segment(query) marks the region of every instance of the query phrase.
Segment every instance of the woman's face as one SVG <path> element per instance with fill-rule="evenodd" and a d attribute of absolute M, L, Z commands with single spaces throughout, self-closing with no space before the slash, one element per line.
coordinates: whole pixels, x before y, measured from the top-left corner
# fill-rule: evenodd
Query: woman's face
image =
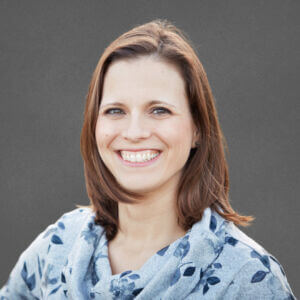
<path fill-rule="evenodd" d="M 95 134 L 99 153 L 104 163 L 122 187 L 131 191 L 147 193 L 157 191 L 164 186 L 176 187 L 182 170 L 189 156 L 190 151 L 194 144 L 195 139 L 193 123 L 184 89 L 184 82 L 178 70 L 172 65 L 149 56 L 131 60 L 122 60 L 114 62 L 109 68 L 105 76 L 102 97 L 97 121 Z M 160 153 L 156 158 L 152 157 Z M 120 155 L 121 150 L 124 156 Z"/>

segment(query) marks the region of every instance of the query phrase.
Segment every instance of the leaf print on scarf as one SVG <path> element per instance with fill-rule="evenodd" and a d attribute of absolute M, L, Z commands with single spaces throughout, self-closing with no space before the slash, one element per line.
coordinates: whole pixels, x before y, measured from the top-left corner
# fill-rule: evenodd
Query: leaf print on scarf
<path fill-rule="evenodd" d="M 219 256 L 223 250 L 224 246 L 223 248 L 223 243 L 219 241 L 218 243 L 214 243 L 210 238 L 205 238 L 207 237 L 203 238 L 207 244 L 208 245 L 210 245 L 211 250 L 213 250 L 216 255 Z"/>
<path fill-rule="evenodd" d="M 68 271 L 68 258 L 66 258 L 64 265 L 64 267 L 63 267 L 61 272 L 60 279 L 62 286 L 63 292 L 67 299 L 68 297 L 67 281 Z"/>
<path fill-rule="evenodd" d="M 225 238 L 225 243 L 227 243 L 231 245 L 231 246 L 235 246 L 237 244 L 238 240 L 233 237 L 229 235 L 228 234 Z"/>
<path fill-rule="evenodd" d="M 220 279 L 218 277 L 214 276 L 210 277 L 209 278 L 208 276 L 207 281 L 210 285 L 214 285 L 220 282 Z"/>
<path fill-rule="evenodd" d="M 66 281 L 64 273 L 62 271 L 61 276 L 61 282 L 66 283 Z"/>
<path fill-rule="evenodd" d="M 210 224 L 209 226 L 210 230 L 214 232 L 217 226 L 217 221 L 215 216 L 213 215 L 211 215 Z"/>
<path fill-rule="evenodd" d="M 57 292 L 61 286 L 60 284 L 59 286 L 53 289 L 49 294 L 49 296 Z"/>
<path fill-rule="evenodd" d="M 186 235 L 178 245 L 175 250 L 173 254 L 175 257 L 179 257 L 184 258 L 187 254 L 188 253 L 190 248 L 190 244 L 188 240 L 189 236 L 190 235 Z"/>
<path fill-rule="evenodd" d="M 141 277 L 137 274 L 131 274 L 133 275 L 129 275 L 128 277 L 133 280 L 139 279 Z"/>
<path fill-rule="evenodd" d="M 50 264 L 48 264 L 47 267 L 45 274 L 45 283 L 47 287 L 49 285 L 47 284 L 53 285 L 57 283 L 58 281 L 58 277 L 56 277 L 50 278 L 50 272 L 54 269 L 54 265 Z"/>
<path fill-rule="evenodd" d="M 266 255 L 262 255 L 257 252 L 258 251 L 252 250 L 250 255 L 251 255 L 252 258 L 257 258 L 261 261 L 264 266 L 270 270 L 270 264 L 269 257 Z"/>
<path fill-rule="evenodd" d="M 195 267 L 189 267 L 184 271 L 183 276 L 192 276 L 194 273 L 196 269 Z"/>
<path fill-rule="evenodd" d="M 170 245 L 167 246 L 158 251 L 159 252 L 155 253 L 161 256 L 165 256 L 164 255 L 168 249 Z"/>
<path fill-rule="evenodd" d="M 267 272 L 260 270 L 256 272 L 253 276 L 251 280 L 251 283 L 259 282 L 263 280 L 268 272 Z"/>
<path fill-rule="evenodd" d="M 42 281 L 42 285 L 45 289 L 46 288 L 50 285 L 54 285 L 58 283 L 59 283 L 59 276 L 54 277 L 50 278 L 50 274 L 53 269 L 54 269 L 54 265 L 50 264 L 48 264 L 45 273 L 45 278 L 43 282 Z M 48 296 L 53 294 L 57 292 L 60 288 L 63 285 L 59 284 L 58 286 L 53 288 L 49 294 Z"/>
<path fill-rule="evenodd" d="M 65 226 L 63 222 L 59 221 L 61 222 L 58 222 L 58 226 L 60 229 L 65 230 Z"/>
<path fill-rule="evenodd" d="M 31 291 L 35 288 L 36 282 L 35 277 L 35 273 L 34 273 L 29 277 L 28 278 L 28 273 L 27 268 L 25 260 L 23 266 L 21 273 L 21 276 L 24 281 L 26 284 L 29 290 Z"/>
<path fill-rule="evenodd" d="M 127 275 L 128 274 L 132 273 L 132 270 L 128 270 L 123 272 L 122 272 L 120 276 L 120 278 L 121 278 Z"/>
<path fill-rule="evenodd" d="M 222 264 L 220 263 L 214 263 L 213 266 L 218 269 L 221 268 L 222 268 Z"/>
<path fill-rule="evenodd" d="M 117 279 L 114 279 L 111 281 L 110 290 L 115 297 L 122 299 L 133 299 L 133 291 L 135 287 L 135 283 L 133 282 L 128 282 L 128 280 L 127 278 L 123 278 L 119 280 L 119 283 Z"/>
<path fill-rule="evenodd" d="M 121 273 L 118 281 L 118 278 L 111 280 L 110 289 L 109 291 L 118 299 L 132 299 L 137 295 L 144 289 L 142 288 L 136 288 L 135 290 L 135 284 L 134 280 L 136 280 L 140 278 L 139 274 L 134 274 L 132 270 L 128 270 Z"/>
<path fill-rule="evenodd" d="M 209 284 L 212 285 L 214 285 L 220 282 L 220 279 L 217 277 L 209 277 L 208 279 L 207 277 L 207 282 L 204 287 L 203 290 L 203 295 L 207 293 L 206 292 L 209 290 Z"/>
<path fill-rule="evenodd" d="M 58 245 L 63 244 L 62 240 L 61 239 L 58 235 L 54 234 L 53 235 L 51 239 L 51 242 Z"/>
<path fill-rule="evenodd" d="M 133 296 L 137 296 L 143 289 L 144 288 L 137 288 L 139 289 L 135 289 L 132 293 Z"/>
<path fill-rule="evenodd" d="M 42 270 L 41 263 L 39 257 L 39 255 L 37 255 L 38 263 L 38 270 L 40 278 L 42 278 Z"/>
<path fill-rule="evenodd" d="M 269 271 L 258 270 L 252 277 L 251 279 L 251 283 L 261 282 L 265 277 L 267 274 L 271 272 L 270 265 L 269 257 L 266 255 L 262 255 L 253 249 L 250 254 L 252 258 L 256 258 L 260 260 L 261 262 Z"/>
<path fill-rule="evenodd" d="M 201 268 L 200 279 L 200 284 L 204 284 L 202 293 L 203 295 L 207 293 L 209 289 L 209 285 L 213 285 L 217 284 L 221 281 L 219 277 L 215 276 L 210 276 L 214 274 L 215 270 L 215 269 L 219 269 L 222 268 L 222 264 L 218 263 L 212 263 L 204 273 Z M 201 287 L 199 286 L 196 290 L 197 290 Z"/>
<path fill-rule="evenodd" d="M 93 255 L 89 263 L 88 270 L 85 275 L 84 279 L 82 280 L 85 282 L 90 281 L 94 287 L 99 281 L 101 276 L 98 273 L 96 269 L 96 261 Z"/>
<path fill-rule="evenodd" d="M 98 281 L 100 280 L 97 274 L 96 269 L 96 264 L 94 260 L 92 264 L 91 278 L 93 286 L 95 286 Z"/>
<path fill-rule="evenodd" d="M 63 230 L 65 229 L 65 226 L 63 222 L 62 221 L 58 221 L 57 226 L 53 225 L 49 226 L 52 227 L 48 229 L 43 236 L 43 238 L 45 238 L 51 234 L 52 233 L 56 232 L 58 229 L 59 228 Z"/>
<path fill-rule="evenodd" d="M 180 269 L 187 264 L 190 264 L 188 263 L 183 263 L 185 264 L 181 264 L 176 270 L 171 280 L 170 285 L 171 286 L 172 286 L 176 283 L 177 283 L 181 276 L 181 272 Z M 183 276 L 188 277 L 193 276 L 195 272 L 196 268 L 194 266 L 190 266 L 186 268 L 185 268 L 183 272 Z"/>
<path fill-rule="evenodd" d="M 178 267 L 175 272 L 173 277 L 172 278 L 170 285 L 171 286 L 172 286 L 176 283 L 177 283 L 181 275 L 180 270 Z"/>
<path fill-rule="evenodd" d="M 223 220 L 217 231 L 215 233 L 216 236 L 223 241 L 225 240 L 226 230 L 226 226 L 227 226 L 229 222 L 227 220 Z"/>
<path fill-rule="evenodd" d="M 96 232 L 95 231 L 95 227 L 93 222 L 89 222 L 88 225 L 88 229 L 82 231 L 81 235 L 88 244 L 93 244 L 94 248 L 96 247 L 97 240 L 98 236 Z"/>

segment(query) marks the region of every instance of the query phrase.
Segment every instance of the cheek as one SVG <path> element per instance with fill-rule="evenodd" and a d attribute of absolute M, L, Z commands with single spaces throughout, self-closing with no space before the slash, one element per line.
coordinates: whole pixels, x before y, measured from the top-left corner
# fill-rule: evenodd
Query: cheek
<path fill-rule="evenodd" d="M 187 146 L 189 147 L 188 143 L 190 143 L 191 137 L 191 130 L 190 126 L 188 122 L 184 122 L 181 120 L 176 120 L 178 121 L 171 122 L 165 125 L 163 129 L 159 130 L 161 136 L 164 136 L 164 139 L 171 145 L 169 146 L 174 146 L 174 144 L 185 147 Z"/>
<path fill-rule="evenodd" d="M 182 168 L 186 162 L 189 156 L 191 148 L 192 138 L 191 132 L 192 130 L 189 123 L 180 121 L 176 122 L 172 122 L 172 124 L 169 124 L 168 129 L 164 131 L 164 136 L 163 138 L 166 142 L 171 151 L 170 151 L 168 156 L 172 163 L 175 168 Z M 176 162 L 174 165 L 174 160 Z"/>
<path fill-rule="evenodd" d="M 108 145 L 114 136 L 115 135 L 115 131 L 113 126 L 109 126 L 109 124 L 103 120 L 99 121 L 99 119 L 97 120 L 95 131 L 95 136 L 98 147 L 102 148 L 103 147 L 108 146 Z"/>

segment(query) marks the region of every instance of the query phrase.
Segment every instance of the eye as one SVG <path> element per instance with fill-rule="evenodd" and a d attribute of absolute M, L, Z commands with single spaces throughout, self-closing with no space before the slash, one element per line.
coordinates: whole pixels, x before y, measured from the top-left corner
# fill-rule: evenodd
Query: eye
<path fill-rule="evenodd" d="M 153 111 L 150 112 L 158 111 L 158 113 L 153 113 L 156 115 L 169 114 L 171 114 L 171 111 L 163 107 L 157 107 L 151 110 Z M 123 109 L 117 108 L 109 108 L 111 109 L 107 109 L 104 113 L 106 115 L 119 115 L 122 110 Z M 115 112 L 117 113 L 114 113 Z"/>
<path fill-rule="evenodd" d="M 115 111 L 121 111 L 121 109 L 117 108 L 110 108 L 112 109 L 107 109 L 104 113 L 104 114 L 115 115 L 117 114 L 115 113 L 110 113 L 108 112 Z"/>
<path fill-rule="evenodd" d="M 159 115 L 167 113 L 170 114 L 171 113 L 170 110 L 167 109 L 163 107 L 157 107 L 153 109 L 152 112 L 156 111 L 160 111 L 163 113 L 156 113 L 156 116 L 158 114 Z"/>

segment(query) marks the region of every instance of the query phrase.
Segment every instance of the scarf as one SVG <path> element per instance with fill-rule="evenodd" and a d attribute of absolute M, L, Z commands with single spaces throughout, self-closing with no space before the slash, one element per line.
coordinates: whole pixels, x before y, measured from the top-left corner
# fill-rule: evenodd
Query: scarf
<path fill-rule="evenodd" d="M 94 221 L 95 215 L 90 216 L 83 225 L 81 232 L 72 249 L 63 272 L 67 286 L 67 296 L 73 299 L 134 299 L 160 299 L 183 299 L 193 291 L 199 283 L 200 276 L 222 251 L 225 237 L 224 226 L 226 222 L 220 215 L 206 207 L 201 220 L 196 223 L 187 231 L 185 235 L 159 251 L 147 260 L 143 266 L 137 271 L 129 270 L 119 274 L 112 274 L 108 257 L 108 244 L 105 233 L 102 227 L 95 225 Z"/>
<path fill-rule="evenodd" d="M 119 274 L 112 275 L 108 254 L 108 242 L 103 228 L 95 223 L 95 213 L 88 208 L 82 208 L 66 213 L 53 224 L 49 225 L 30 245 L 20 256 L 6 283 L 0 291 L 0 299 L 62 299 L 99 299 L 104 300 L 117 299 L 128 300 L 135 299 L 140 300 L 183 299 L 187 300 L 214 299 L 230 300 L 235 299 L 295 299 L 282 266 L 277 259 L 260 245 L 236 227 L 233 223 L 226 220 L 208 207 L 204 211 L 201 220 L 197 222 L 187 231 L 185 235 L 158 251 L 147 260 L 139 270 L 127 270 Z"/>

